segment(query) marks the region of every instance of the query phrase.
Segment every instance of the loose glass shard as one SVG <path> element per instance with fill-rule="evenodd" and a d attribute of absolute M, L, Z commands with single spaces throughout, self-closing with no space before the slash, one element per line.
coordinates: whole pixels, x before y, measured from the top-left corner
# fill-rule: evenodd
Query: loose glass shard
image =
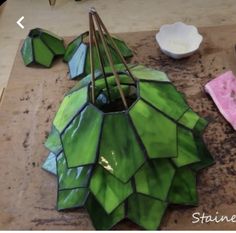
<path fill-rule="evenodd" d="M 29 37 L 27 37 L 24 41 L 24 43 L 22 47 L 21 52 L 23 59 L 24 63 L 26 66 L 32 63 L 34 58 L 33 57 L 32 39 Z"/>

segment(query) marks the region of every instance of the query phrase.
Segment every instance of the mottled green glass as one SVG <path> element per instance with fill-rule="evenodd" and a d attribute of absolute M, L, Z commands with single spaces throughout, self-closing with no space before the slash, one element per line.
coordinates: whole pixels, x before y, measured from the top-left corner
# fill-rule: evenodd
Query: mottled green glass
<path fill-rule="evenodd" d="M 71 123 L 65 130 L 61 136 L 63 146 L 65 155 L 67 159 L 68 167 L 70 168 L 94 163 L 96 159 L 97 154 L 97 150 L 102 123 L 103 116 L 101 112 L 96 109 L 93 105 L 89 105 L 78 115 L 77 115 Z"/>
<path fill-rule="evenodd" d="M 86 208 L 89 214 L 95 228 L 95 229 L 100 230 L 106 230 L 111 228 L 125 217 L 125 211 L 124 204 L 122 204 L 115 209 L 112 213 L 108 214 L 106 212 L 96 199 L 92 194 L 90 194 L 86 202 Z"/>
<path fill-rule="evenodd" d="M 187 109 L 189 108 L 182 95 L 178 92 L 177 91 L 173 84 L 165 82 L 140 82 L 139 86 L 140 88 L 140 96 L 152 105 L 167 115 L 175 120 L 178 120 Z"/>
<path fill-rule="evenodd" d="M 56 159 L 56 155 L 54 153 L 50 152 L 47 158 L 44 162 L 42 166 L 43 169 L 50 173 L 54 175 L 57 175 Z"/>
<path fill-rule="evenodd" d="M 172 160 L 177 167 L 181 167 L 184 166 L 200 161 L 200 158 L 198 157 L 198 153 L 194 138 L 192 132 L 189 130 L 180 126 L 178 128 L 178 157 L 176 158 L 172 158 Z"/>
<path fill-rule="evenodd" d="M 57 209 L 60 210 L 68 209 L 73 208 L 80 207 L 84 205 L 89 193 L 87 188 L 76 188 L 78 189 L 64 190 L 60 190 L 58 191 L 57 204 Z"/>
<path fill-rule="evenodd" d="M 34 59 L 33 55 L 32 40 L 30 37 L 27 37 L 24 41 L 21 51 L 22 56 L 24 63 L 26 66 L 32 63 Z"/>
<path fill-rule="evenodd" d="M 135 180 L 136 190 L 139 193 L 145 194 L 164 201 L 166 200 L 175 172 L 175 169 L 169 159 L 157 159 L 153 160 L 150 160 L 145 163 L 138 171 L 134 176 Z"/>
<path fill-rule="evenodd" d="M 198 199 L 197 200 L 196 180 L 196 173 L 187 167 L 184 167 L 177 169 L 172 185 L 170 191 L 168 199 L 170 203 L 175 204 L 193 205 L 197 205 Z"/>
<path fill-rule="evenodd" d="M 58 186 L 59 190 L 68 189 L 73 189 L 77 188 L 86 187 L 88 186 L 89 179 L 91 175 L 92 166 L 84 166 L 68 169 L 66 159 L 63 152 L 57 156 L 57 168 L 58 182 Z"/>
<path fill-rule="evenodd" d="M 87 86 L 83 88 L 80 91 L 71 93 L 70 95 L 65 96 L 59 108 L 53 121 L 53 124 L 59 132 L 62 132 L 63 130 L 69 122 L 79 111 L 85 104 L 87 101 L 87 96 L 88 88 Z"/>
<path fill-rule="evenodd" d="M 151 158 L 160 158 L 177 157 L 177 134 L 176 123 L 166 117 L 161 113 L 157 111 L 152 107 L 140 99 L 131 109 L 129 113 L 136 129 L 147 151 L 148 156 Z M 145 128 L 143 125 L 145 121 Z"/>
<path fill-rule="evenodd" d="M 102 132 L 100 147 L 99 156 L 99 164 L 112 174 L 123 182 L 127 182 L 130 178 L 135 172 L 144 162 L 144 154 L 142 149 L 139 143 L 137 143 L 137 139 L 134 131 L 130 123 L 128 118 L 125 114 L 121 113 L 117 113 L 115 114 L 109 114 L 105 115 L 104 120 L 104 124 Z"/>
<path fill-rule="evenodd" d="M 62 143 L 61 145 L 60 135 L 58 131 L 56 130 L 54 126 L 53 125 L 50 133 L 44 145 L 45 145 L 45 147 L 55 154 L 57 155 L 62 149 Z"/>
<path fill-rule="evenodd" d="M 129 197 L 128 202 L 127 209 L 128 209 L 127 213 L 127 217 L 134 222 L 139 225 L 148 230 L 156 230 L 159 226 L 160 224 L 166 208 L 168 204 L 164 202 L 157 199 L 152 198 L 145 195 L 139 194 L 134 194 Z"/>
<path fill-rule="evenodd" d="M 182 116 L 182 117 L 177 121 L 181 124 L 186 127 L 190 129 L 194 129 L 195 126 L 197 122 L 200 118 L 197 114 L 190 109 L 188 109 Z"/>
<path fill-rule="evenodd" d="M 98 165 L 95 169 L 93 173 L 93 175 L 90 182 L 90 187 L 89 185 L 90 190 L 107 213 L 109 214 L 113 212 L 133 191 L 132 190 L 131 182 L 123 183 L 116 178 L 108 172 L 105 169 Z"/>

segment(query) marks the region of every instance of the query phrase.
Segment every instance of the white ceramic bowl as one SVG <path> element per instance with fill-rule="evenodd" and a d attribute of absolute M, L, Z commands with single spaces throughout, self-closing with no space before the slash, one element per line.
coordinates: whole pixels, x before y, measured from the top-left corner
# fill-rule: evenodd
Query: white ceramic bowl
<path fill-rule="evenodd" d="M 199 34 L 197 29 L 195 26 L 191 25 L 187 25 L 181 22 L 177 22 L 173 24 L 168 24 L 161 26 L 160 30 L 156 35 L 156 39 L 159 45 L 162 52 L 171 57 L 175 59 L 178 59 L 186 57 L 192 55 L 199 47 L 202 41 L 203 37 Z"/>

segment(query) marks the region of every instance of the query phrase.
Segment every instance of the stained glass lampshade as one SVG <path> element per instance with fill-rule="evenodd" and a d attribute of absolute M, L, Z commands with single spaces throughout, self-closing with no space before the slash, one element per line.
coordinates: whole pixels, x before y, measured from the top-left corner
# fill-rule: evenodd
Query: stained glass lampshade
<path fill-rule="evenodd" d="M 87 43 L 86 41 L 88 40 L 89 32 L 85 32 L 79 36 L 68 45 L 64 57 L 64 61 L 69 63 L 68 64 L 71 79 L 79 78 L 83 78 L 91 72 L 90 68 L 89 55 L 90 50 L 88 41 Z M 105 52 L 103 46 L 101 42 L 98 42 L 99 50 L 96 49 L 96 46 L 92 47 L 94 55 L 94 63 L 95 69 L 99 69 L 99 56 L 98 51 L 100 52 L 100 55 L 102 59 L 103 65 L 106 66 L 109 64 L 108 60 L 105 55 Z M 112 38 L 121 52 L 123 56 L 123 57 L 128 58 L 132 56 L 132 52 L 126 44 L 125 42 L 113 36 Z M 107 36 L 105 34 L 105 36 L 108 41 L 108 45 L 111 49 L 111 53 L 114 63 L 117 64 L 121 63 L 120 59 L 116 55 L 115 49 L 114 48 L 111 42 Z M 96 32 L 96 36 L 98 36 L 98 32 Z"/>
<path fill-rule="evenodd" d="M 27 66 L 32 64 L 36 64 L 41 65 L 45 67 L 51 67 L 53 61 L 55 57 L 59 56 L 64 55 L 65 51 L 65 49 L 63 39 L 52 33 L 46 30 L 38 28 L 35 28 L 30 31 L 27 37 L 24 41 L 21 51 L 22 57 L 25 65 Z"/>
<path fill-rule="evenodd" d="M 61 210 L 82 207 L 86 208 L 96 229 L 109 229 L 123 219 L 127 218 L 145 229 L 157 229 L 160 225 L 165 212 L 169 204 L 197 205 L 196 175 L 199 170 L 212 164 L 213 160 L 200 136 L 207 124 L 206 120 L 202 118 L 189 107 L 182 94 L 176 90 L 165 73 L 139 65 L 127 65 L 124 60 L 120 57 L 121 53 L 117 50 L 117 56 L 123 61 L 123 71 L 117 71 L 117 66 L 113 63 L 109 47 L 105 42 L 104 35 L 100 32 L 100 38 L 103 43 L 109 63 L 109 67 L 103 67 L 95 73 L 92 51 L 90 57 L 91 73 L 79 82 L 65 96 L 54 119 L 51 132 L 45 143 L 50 153 L 43 166 L 47 171 L 57 175 L 58 187 L 57 210 Z M 105 30 L 100 19 L 95 10 L 90 10 L 90 43 L 94 34 L 92 25 L 94 20 Z"/>

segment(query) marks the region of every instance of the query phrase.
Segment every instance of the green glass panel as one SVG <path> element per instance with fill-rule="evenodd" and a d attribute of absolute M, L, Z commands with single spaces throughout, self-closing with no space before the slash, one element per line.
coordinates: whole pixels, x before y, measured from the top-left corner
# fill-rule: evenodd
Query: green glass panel
<path fill-rule="evenodd" d="M 86 103 L 88 98 L 87 99 L 88 91 L 88 87 L 84 87 L 78 91 L 74 92 L 69 95 L 65 96 L 53 121 L 53 123 L 56 128 L 59 132 L 63 132 L 62 131 L 73 117 L 74 117 L 85 104 Z"/>
<path fill-rule="evenodd" d="M 32 39 L 29 37 L 27 37 L 24 41 L 21 51 L 22 57 L 25 65 L 28 65 L 33 62 L 33 54 L 32 43 Z"/>
<path fill-rule="evenodd" d="M 198 157 L 198 153 L 197 149 L 193 135 L 191 131 L 180 126 L 178 128 L 178 157 L 172 159 L 172 160 L 178 168 L 179 167 L 191 164 L 200 161 L 200 158 Z"/>
<path fill-rule="evenodd" d="M 140 89 L 140 93 L 141 97 L 161 111 L 167 115 L 175 120 L 178 120 L 187 109 L 189 108 L 182 96 L 175 88 L 171 83 L 163 82 L 148 82 L 140 81 L 139 83 Z"/>
<path fill-rule="evenodd" d="M 82 36 L 80 36 L 78 37 L 70 43 L 68 45 L 65 52 L 63 60 L 66 62 L 68 62 L 72 57 L 74 53 L 81 43 L 82 41 Z"/>
<path fill-rule="evenodd" d="M 196 173 L 192 171 L 188 168 L 187 167 L 183 167 L 178 169 L 177 169 L 172 185 L 170 191 L 169 196 L 168 198 L 170 203 L 175 204 L 193 205 L 197 205 L 198 200 L 197 199 L 196 180 Z"/>
<path fill-rule="evenodd" d="M 54 55 L 50 50 L 39 37 L 33 39 L 33 48 L 35 61 L 39 64 L 44 65 L 46 67 L 50 67 L 53 59 Z"/>
<path fill-rule="evenodd" d="M 187 112 L 186 110 L 186 114 L 185 112 L 182 117 L 179 119 L 178 123 L 179 123 L 186 127 L 190 129 L 193 129 L 195 126 L 197 122 L 200 118 L 197 114 L 190 109 L 189 108 Z"/>
<path fill-rule="evenodd" d="M 57 155 L 59 151 L 60 152 L 62 150 L 62 146 L 59 133 L 55 128 L 53 125 L 50 133 L 44 145 L 45 145 L 45 147 L 55 154 Z"/>
<path fill-rule="evenodd" d="M 123 113 L 118 113 L 114 114 L 109 114 L 105 115 L 104 122 L 103 130 L 101 139 L 99 157 L 99 162 L 104 168 L 123 182 L 127 182 L 130 178 L 144 162 L 144 154 L 142 149 L 138 141 L 131 125 L 129 121 L 127 116 Z"/>
<path fill-rule="evenodd" d="M 144 101 L 140 100 L 130 109 L 129 113 L 136 129 L 145 147 L 150 158 L 158 158 L 177 157 L 177 133 L 176 124 L 171 120 L 167 118 L 161 113 L 157 111 L 152 107 L 147 104 Z"/>
<path fill-rule="evenodd" d="M 60 39 L 51 35 L 47 33 L 42 33 L 40 36 L 40 37 L 45 44 L 52 50 L 55 55 L 64 55 L 65 51 L 65 49 L 63 39 L 60 38 Z"/>
<path fill-rule="evenodd" d="M 96 199 L 90 194 L 86 202 L 86 208 L 89 214 L 93 224 L 96 230 L 107 230 L 111 228 L 125 217 L 125 215 L 124 204 L 122 204 L 115 209 L 112 213 L 108 214 L 106 212 Z"/>
<path fill-rule="evenodd" d="M 63 153 L 60 153 L 57 157 L 57 168 L 58 180 L 59 190 L 66 189 L 72 189 L 76 188 L 87 187 L 88 185 L 89 179 L 91 174 L 92 166 L 84 166 L 68 169 L 66 159 Z"/>
<path fill-rule="evenodd" d="M 208 125 L 208 121 L 206 119 L 202 118 L 200 118 L 197 122 L 193 130 L 195 134 L 197 134 L 201 135 L 207 126 Z"/>
<path fill-rule="evenodd" d="M 75 167 L 94 163 L 96 159 L 97 154 L 97 150 L 99 139 L 102 123 L 103 116 L 101 112 L 96 109 L 93 105 L 89 105 L 78 115 L 77 115 L 71 123 L 65 130 L 61 136 L 65 155 L 67 159 L 68 164 L 68 168 Z"/>
<path fill-rule="evenodd" d="M 146 66 L 141 65 L 137 65 L 131 69 L 133 75 L 137 78 L 141 80 L 145 80 L 156 81 L 170 82 L 170 81 L 165 73 L 158 70 L 153 69 L 145 67 Z"/>
<path fill-rule="evenodd" d="M 135 175 L 136 192 L 144 194 L 163 200 L 166 200 L 175 172 L 175 169 L 171 163 L 168 159 L 156 159 L 154 160 L 150 160 L 143 165 L 138 171 Z"/>
<path fill-rule="evenodd" d="M 139 225 L 145 229 L 150 230 L 156 230 L 159 226 L 161 222 L 163 216 L 165 212 L 166 206 L 167 208 L 167 203 L 164 202 L 141 194 L 134 194 L 129 197 L 127 209 L 128 209 L 127 213 L 127 217 L 132 221 Z"/>
<path fill-rule="evenodd" d="M 100 166 L 97 166 L 94 171 L 90 183 L 90 190 L 108 214 L 112 213 L 133 191 L 132 190 L 131 182 L 123 183 L 117 179 L 112 175 Z"/>
<path fill-rule="evenodd" d="M 57 175 L 56 160 L 56 155 L 51 152 L 50 152 L 48 156 L 44 162 L 42 166 L 43 169 L 50 173 L 54 175 Z"/>
<path fill-rule="evenodd" d="M 81 77 L 85 76 L 85 65 L 87 54 L 87 45 L 81 43 L 77 50 L 75 52 L 72 57 L 68 63 L 69 68 L 70 72 L 70 75 L 71 79 L 78 78 L 76 77 Z"/>
<path fill-rule="evenodd" d="M 73 208 L 84 206 L 86 200 L 89 192 L 87 188 L 76 188 L 78 189 L 64 190 L 58 191 L 57 204 L 57 209 L 60 210 L 68 209 Z"/>

